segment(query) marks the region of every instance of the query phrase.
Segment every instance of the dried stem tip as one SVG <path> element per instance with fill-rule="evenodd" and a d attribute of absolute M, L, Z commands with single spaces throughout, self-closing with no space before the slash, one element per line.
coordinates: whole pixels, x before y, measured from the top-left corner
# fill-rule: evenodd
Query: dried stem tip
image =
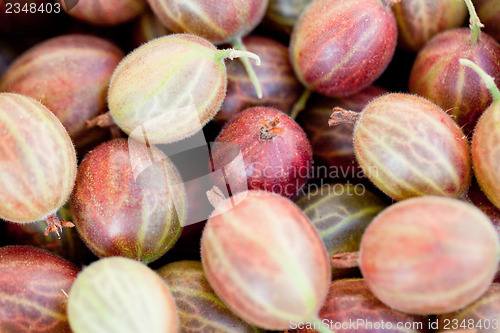
<path fill-rule="evenodd" d="M 259 57 L 255 54 L 247 51 L 232 49 L 228 49 L 225 57 L 231 60 L 233 60 L 237 58 L 249 58 L 255 60 L 257 66 L 261 66 L 261 61 Z"/>
<path fill-rule="evenodd" d="M 262 89 L 258 77 L 250 63 L 249 58 L 254 59 L 259 67 L 261 63 L 259 56 L 246 50 L 246 48 L 243 43 L 241 37 L 238 37 L 234 39 L 233 38 L 232 42 L 234 49 L 228 50 L 222 50 L 230 53 L 224 57 L 232 59 L 236 57 L 240 59 L 255 89 L 258 99 L 262 98 Z"/>
<path fill-rule="evenodd" d="M 274 119 L 260 120 L 261 127 L 260 132 L 260 136 L 259 136 L 261 140 L 270 140 L 279 135 L 284 133 L 284 128 L 277 126 L 280 122 L 279 118 L 275 117 Z"/>
<path fill-rule="evenodd" d="M 360 252 L 349 252 L 345 253 L 341 253 L 333 256 L 331 260 L 331 264 L 333 267 L 340 268 L 349 268 L 358 267 L 359 265 L 360 256 Z"/>
<path fill-rule="evenodd" d="M 106 112 L 106 113 L 100 115 L 92 119 L 87 121 L 87 127 L 88 129 L 96 127 L 102 127 L 100 128 L 109 127 L 116 124 L 110 112 Z"/>
<path fill-rule="evenodd" d="M 356 123 L 359 119 L 361 114 L 356 112 L 347 110 L 337 107 L 335 107 L 331 116 L 328 122 L 329 126 L 333 126 L 341 124 L 356 124 Z"/>
<path fill-rule="evenodd" d="M 46 218 L 47 226 L 45 233 L 45 237 L 46 236 L 51 232 L 55 232 L 57 235 L 60 239 L 60 235 L 59 231 L 62 230 L 62 227 L 74 227 L 75 225 L 71 222 L 60 220 L 55 214 L 51 214 L 53 215 L 50 215 Z"/>

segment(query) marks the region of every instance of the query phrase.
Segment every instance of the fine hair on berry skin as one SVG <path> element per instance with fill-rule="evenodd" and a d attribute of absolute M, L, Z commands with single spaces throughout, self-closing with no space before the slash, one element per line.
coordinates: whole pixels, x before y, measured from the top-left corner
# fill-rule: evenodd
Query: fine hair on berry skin
<path fill-rule="evenodd" d="M 359 267 L 369 289 L 380 301 L 394 309 L 402 312 L 419 315 L 444 314 L 460 310 L 478 299 L 485 293 L 495 277 L 500 259 L 500 242 L 498 234 L 488 217 L 476 207 L 471 204 L 458 199 L 433 196 L 425 196 L 408 199 L 394 204 L 384 210 L 372 221 L 363 235 L 359 252 L 343 253 L 332 257 L 332 266 L 337 267 Z"/>

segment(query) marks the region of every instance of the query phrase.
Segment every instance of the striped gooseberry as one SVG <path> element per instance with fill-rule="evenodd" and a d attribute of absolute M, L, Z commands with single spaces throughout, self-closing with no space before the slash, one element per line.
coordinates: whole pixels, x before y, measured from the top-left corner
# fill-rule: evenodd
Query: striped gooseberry
<path fill-rule="evenodd" d="M 179 319 L 175 303 L 166 283 L 157 273 L 145 265 L 132 259 L 119 257 L 110 257 L 101 259 L 84 268 L 75 281 L 69 293 L 67 312 L 71 330 L 75 333 L 104 332 L 139 333 L 179 333 Z"/>
<path fill-rule="evenodd" d="M 218 111 L 226 95 L 227 77 L 224 59 L 245 56 L 253 57 L 260 63 L 258 57 L 249 52 L 230 49 L 220 50 L 203 38 L 187 34 L 172 34 L 146 43 L 124 58 L 115 71 L 111 80 L 108 95 L 108 103 L 111 115 L 116 123 L 125 133 L 138 140 L 144 141 L 144 134 L 150 143 L 169 143 L 181 140 L 199 131 Z M 145 84 L 136 85 L 145 78 L 148 80 Z"/>
<path fill-rule="evenodd" d="M 57 116 L 78 146 L 79 140 L 85 140 L 86 132 L 86 122 L 106 110 L 106 94 L 113 71 L 125 54 L 112 43 L 104 39 L 88 35 L 70 34 L 49 39 L 34 46 L 19 56 L 9 68 L 0 81 L 0 91 L 13 92 L 28 96 L 38 100 Z"/>
<path fill-rule="evenodd" d="M 492 100 L 487 89 L 481 83 L 481 78 L 474 72 L 460 65 L 459 59 L 464 58 L 479 64 L 486 72 L 497 80 L 500 80 L 500 45 L 494 38 L 479 30 L 482 25 L 478 18 L 471 0 L 464 0 L 469 8 L 471 19 L 471 29 L 465 28 L 459 28 L 444 31 L 434 36 L 419 52 L 411 70 L 408 84 L 410 93 L 419 95 L 429 99 L 445 110 L 449 110 L 458 124 L 464 127 L 466 134 L 472 131 L 483 111 L 491 104 Z"/>
<path fill-rule="evenodd" d="M 416 196 L 433 195 L 458 197 L 465 193 L 469 187 L 472 173 L 469 146 L 467 138 L 451 117 L 435 104 L 419 96 L 396 93 L 391 93 L 377 98 L 370 102 L 361 113 L 335 108 L 329 124 L 350 123 L 355 124 L 354 135 L 354 148 L 357 160 L 364 172 L 375 185 L 395 200 L 401 200 Z"/>
<path fill-rule="evenodd" d="M 397 0 L 317 0 L 308 5 L 300 17 L 292 33 L 289 51 L 291 62 L 300 81 L 309 89 L 324 95 L 332 97 L 345 97 L 353 94 L 372 84 L 384 71 L 393 57 L 397 40 L 397 28 L 395 19 L 390 7 Z"/>
<path fill-rule="evenodd" d="M 56 231 L 62 226 L 72 225 L 58 219 L 55 214 L 70 196 L 75 181 L 77 169 L 76 153 L 69 135 L 57 117 L 38 101 L 22 95 L 10 93 L 0 93 L 0 131 L 2 138 L 0 146 L 0 189 L 0 218 L 17 223 L 28 223 L 40 220 L 46 220 L 49 225 L 46 231 Z"/>
<path fill-rule="evenodd" d="M 71 332 L 68 322 L 67 312 L 67 294 L 76 278 L 79 271 L 78 267 L 58 256 L 49 252 L 29 246 L 6 246 L 0 248 L 0 331 L 8 333 L 13 332 L 20 333 L 41 332 L 45 333 L 60 332 Z"/>
<path fill-rule="evenodd" d="M 288 199 L 270 192 L 253 190 L 246 192 L 241 192 L 219 203 L 210 217 L 202 234 L 201 249 L 203 269 L 210 284 L 216 293 L 233 312 L 247 322 L 261 328 L 276 330 L 289 329 L 291 320 L 304 321 L 318 321 L 318 312 L 326 296 L 330 282 L 330 269 L 325 248 L 320 238 L 309 220 L 300 209 Z"/>
<path fill-rule="evenodd" d="M 244 164 L 244 171 L 240 165 L 235 164 L 228 167 L 227 174 L 231 179 L 238 179 L 248 184 L 238 184 L 240 188 L 259 189 L 276 193 L 293 199 L 307 182 L 310 176 L 310 171 L 312 167 L 312 153 L 308 139 L 300 126 L 287 115 L 276 109 L 268 107 L 254 107 L 240 113 L 225 125 L 216 139 L 212 154 L 213 163 L 216 170 L 231 164 L 233 157 L 232 150 L 227 148 L 236 145 L 240 148 Z M 246 177 L 237 177 L 243 173 Z"/>
<path fill-rule="evenodd" d="M 383 304 L 371 293 L 363 279 L 342 279 L 334 280 L 331 284 L 327 298 L 319 313 L 319 317 L 323 320 L 321 325 L 311 326 L 303 325 L 305 328 L 290 331 L 294 333 L 317 333 L 321 327 L 328 329 L 332 332 L 339 333 L 357 332 L 360 333 L 383 332 L 400 333 L 418 333 L 427 332 L 428 322 L 424 316 L 419 316 L 411 315 L 399 312 Z"/>
<path fill-rule="evenodd" d="M 132 258 L 147 263 L 159 258 L 174 245 L 180 234 L 181 227 L 185 214 L 185 193 L 179 173 L 171 161 L 157 148 L 153 146 L 147 147 L 131 139 L 115 139 L 98 146 L 85 157 L 79 168 L 72 200 L 72 210 L 76 227 L 82 239 L 98 257 L 121 256 Z"/>
<path fill-rule="evenodd" d="M 392 7 L 398 26 L 398 46 L 410 51 L 417 52 L 424 46 L 426 42 L 439 32 L 450 29 L 459 27 L 464 23 L 467 13 L 467 9 L 463 0 L 405 0 L 396 4 Z"/>
<path fill-rule="evenodd" d="M 416 314 L 441 314 L 455 311 L 467 306 L 481 297 L 491 284 L 497 271 L 500 258 L 500 243 L 498 234 L 488 217 L 473 205 L 457 199 L 431 196 L 426 196 L 401 201 L 382 211 L 369 225 L 362 238 L 359 254 L 343 254 L 335 256 L 331 262 L 335 265 L 345 259 L 344 264 L 350 262 L 360 267 L 363 276 L 371 292 L 385 304 L 399 311 Z"/>
<path fill-rule="evenodd" d="M 67 12 L 72 17 L 93 25 L 104 26 L 111 26 L 121 24 L 130 20 L 141 14 L 145 9 L 147 5 L 145 0 L 128 0 L 124 1 L 118 0 L 85 0 L 71 1 L 57 0 L 61 2 L 63 10 Z"/>
<path fill-rule="evenodd" d="M 460 63 L 474 70 L 484 81 L 484 85 L 490 92 L 493 98 L 491 105 L 485 109 L 476 126 L 472 140 L 472 161 L 476 178 L 483 191 L 490 201 L 498 208 L 500 208 L 500 136 L 500 131 L 497 125 L 500 119 L 500 91 L 496 85 L 494 78 L 490 76 L 480 67 L 474 63 L 465 59 L 461 59 Z"/>

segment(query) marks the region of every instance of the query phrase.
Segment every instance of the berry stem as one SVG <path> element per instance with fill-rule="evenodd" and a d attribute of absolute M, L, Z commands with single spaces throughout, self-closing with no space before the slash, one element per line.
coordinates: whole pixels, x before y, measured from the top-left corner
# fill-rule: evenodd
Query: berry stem
<path fill-rule="evenodd" d="M 302 95 L 301 96 L 294 105 L 290 114 L 290 117 L 295 120 L 299 114 L 301 112 L 304 110 L 310 97 L 312 93 L 310 89 L 305 89 Z"/>
<path fill-rule="evenodd" d="M 472 0 L 464 0 L 468 9 L 470 17 L 470 24 L 469 26 L 471 30 L 471 39 L 472 43 L 476 43 L 478 41 L 480 33 L 480 29 L 485 26 L 481 23 L 474 6 L 472 2 Z"/>
<path fill-rule="evenodd" d="M 343 109 L 339 107 L 335 107 L 331 116 L 328 122 L 329 126 L 333 126 L 341 124 L 356 124 L 356 123 L 359 119 L 361 115 L 360 113 L 348 110 Z"/>
<path fill-rule="evenodd" d="M 61 220 L 57 217 L 55 213 L 46 217 L 47 229 L 46 227 L 45 236 L 46 236 L 51 232 L 55 232 L 60 240 L 60 233 L 59 233 L 62 229 L 62 227 L 72 227 L 76 226 L 72 223 L 67 221 Z"/>
<path fill-rule="evenodd" d="M 253 56 L 248 55 L 239 58 L 245 68 L 254 87 L 258 98 L 262 98 L 262 89 L 260 83 L 256 74 L 248 58 L 251 58 L 257 61 L 256 62 L 257 66 L 260 66 L 260 58 L 256 55 L 247 51 L 242 41 L 241 37 L 235 37 L 231 43 L 235 49 L 234 52 L 238 51 L 248 53 Z M 234 58 L 229 57 L 232 59 Z"/>
<path fill-rule="evenodd" d="M 96 127 L 102 127 L 100 128 L 109 127 L 116 124 L 110 112 L 109 111 L 107 112 L 102 114 L 90 120 L 87 120 L 87 128 L 90 129 Z"/>
<path fill-rule="evenodd" d="M 342 253 L 334 255 L 331 260 L 331 264 L 333 267 L 340 268 L 348 268 L 359 267 L 360 253 L 361 252 L 348 252 L 346 253 Z"/>
<path fill-rule="evenodd" d="M 467 59 L 460 59 L 459 61 L 461 65 L 468 67 L 475 71 L 481 78 L 487 88 L 490 92 L 495 102 L 500 100 L 500 91 L 495 82 L 494 78 L 489 75 L 480 67 L 473 62 Z"/>

